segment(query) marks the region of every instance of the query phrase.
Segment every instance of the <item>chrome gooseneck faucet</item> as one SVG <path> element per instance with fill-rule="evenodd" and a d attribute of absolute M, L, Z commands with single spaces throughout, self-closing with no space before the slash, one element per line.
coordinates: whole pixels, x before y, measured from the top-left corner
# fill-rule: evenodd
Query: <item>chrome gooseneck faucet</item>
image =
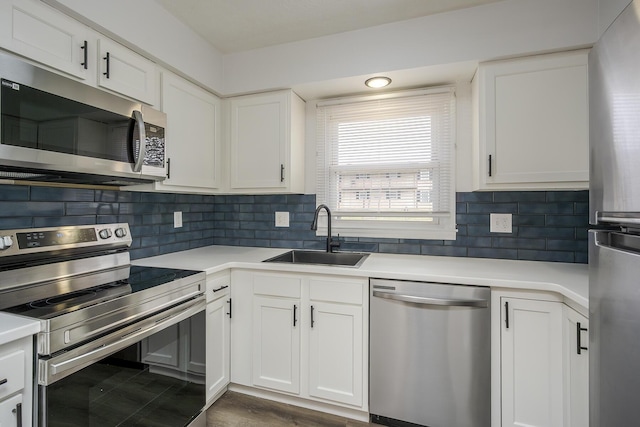
<path fill-rule="evenodd" d="M 328 206 L 324 204 L 320 204 L 317 208 L 315 212 L 313 221 L 311 226 L 311 230 L 317 230 L 319 212 L 323 209 L 325 209 L 327 213 L 328 218 L 327 227 L 327 233 L 326 252 L 333 252 L 333 248 L 336 248 L 340 246 L 340 241 L 332 241 L 331 220 L 331 212 Z"/>

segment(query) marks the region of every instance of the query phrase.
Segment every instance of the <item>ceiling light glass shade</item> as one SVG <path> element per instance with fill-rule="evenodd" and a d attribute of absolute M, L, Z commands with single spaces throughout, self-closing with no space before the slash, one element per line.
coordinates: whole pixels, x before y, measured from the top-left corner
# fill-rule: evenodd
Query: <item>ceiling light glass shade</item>
<path fill-rule="evenodd" d="M 391 83 L 391 79 L 387 77 L 377 76 L 379 77 L 374 77 L 370 78 L 365 81 L 365 85 L 372 88 L 381 88 L 386 86 L 390 84 Z"/>

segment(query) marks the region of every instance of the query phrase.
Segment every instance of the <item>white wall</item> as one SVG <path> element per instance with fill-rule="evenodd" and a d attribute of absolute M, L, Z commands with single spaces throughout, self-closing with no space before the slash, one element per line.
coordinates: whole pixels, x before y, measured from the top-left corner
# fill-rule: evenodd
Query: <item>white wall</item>
<path fill-rule="evenodd" d="M 43 0 L 47 3 L 65 12 L 127 46 L 146 55 L 151 59 L 193 81 L 219 94 L 223 91 L 222 72 L 222 55 L 210 44 L 187 27 L 152 0 Z"/>
<path fill-rule="evenodd" d="M 239 53 L 223 55 L 167 12 L 153 0 L 43 0 L 82 20 L 104 29 L 107 34 L 130 46 L 143 51 L 161 64 L 196 81 L 220 95 L 229 95 L 283 88 L 381 72 L 412 69 L 473 61 L 480 61 L 590 45 L 598 38 L 598 22 L 604 22 L 619 9 L 624 0 L 505 0 L 478 7 L 458 10 L 401 22 Z"/>
<path fill-rule="evenodd" d="M 631 3 L 631 0 L 599 0 L 599 5 L 598 26 L 599 36 L 601 36 L 608 27 L 622 11 L 625 7 Z"/>
<path fill-rule="evenodd" d="M 323 88 L 331 82 L 374 73 L 396 71 L 424 73 L 429 70 L 439 69 L 438 83 L 456 83 L 458 115 L 456 187 L 458 191 L 470 191 L 472 184 L 472 99 L 469 81 L 476 62 L 586 46 L 594 43 L 602 32 L 630 0 L 505 0 L 478 7 L 453 11 L 417 19 L 239 53 L 223 55 L 169 14 L 152 0 L 43 0 L 59 8 L 66 8 L 68 13 L 102 27 L 111 35 L 117 35 L 122 42 L 147 53 L 163 65 L 173 69 L 221 95 L 229 95 L 309 85 Z M 315 101 L 307 99 L 306 156 L 306 193 L 315 193 Z M 455 64 L 465 64 L 462 78 L 452 73 L 449 80 L 441 71 L 456 70 Z"/>
<path fill-rule="evenodd" d="M 223 66 L 224 93 L 231 94 L 290 87 L 311 82 L 318 82 L 358 75 L 474 60 L 479 61 L 575 47 L 589 46 L 597 40 L 598 0 L 505 0 L 478 7 L 469 8 L 371 28 L 249 51 L 225 55 Z"/>

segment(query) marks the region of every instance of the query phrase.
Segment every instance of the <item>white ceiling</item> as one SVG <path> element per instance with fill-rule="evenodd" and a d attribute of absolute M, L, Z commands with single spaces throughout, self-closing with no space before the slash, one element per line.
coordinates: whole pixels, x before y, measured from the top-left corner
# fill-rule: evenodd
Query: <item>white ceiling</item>
<path fill-rule="evenodd" d="M 500 0 L 178 0 L 154 0 L 208 41 L 222 53 L 232 53 L 365 28 L 494 2 Z"/>

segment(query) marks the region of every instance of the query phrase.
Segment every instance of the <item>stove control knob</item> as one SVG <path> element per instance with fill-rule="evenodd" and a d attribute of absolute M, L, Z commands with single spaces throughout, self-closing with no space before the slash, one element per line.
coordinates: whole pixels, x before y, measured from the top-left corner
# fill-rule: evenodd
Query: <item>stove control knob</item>
<path fill-rule="evenodd" d="M 99 235 L 101 239 L 107 239 L 111 237 L 112 235 L 111 230 L 109 229 L 103 229 L 99 231 Z"/>
<path fill-rule="evenodd" d="M 3 236 L 1 237 L 0 238 L 0 250 L 5 250 L 10 248 L 13 244 L 13 240 L 12 240 L 11 236 Z"/>
<path fill-rule="evenodd" d="M 117 228 L 116 230 L 115 228 L 115 233 L 116 237 L 121 238 L 125 237 L 127 234 L 127 232 L 125 228 Z"/>

